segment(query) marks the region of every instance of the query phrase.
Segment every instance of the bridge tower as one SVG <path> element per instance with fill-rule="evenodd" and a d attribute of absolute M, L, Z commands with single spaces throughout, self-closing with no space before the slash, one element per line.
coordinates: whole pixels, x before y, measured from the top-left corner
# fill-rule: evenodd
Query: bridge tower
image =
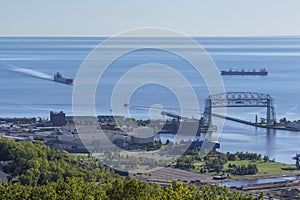
<path fill-rule="evenodd" d="M 300 167 L 300 163 L 299 165 L 300 158 L 300 154 L 296 154 L 296 156 L 291 159 L 297 160 L 296 161 L 296 169 L 298 169 L 299 171 Z"/>
<path fill-rule="evenodd" d="M 212 105 L 211 101 L 212 102 L 210 98 L 207 98 L 205 101 L 205 106 L 203 118 L 203 124 L 207 125 L 211 125 L 212 117 Z"/>
<path fill-rule="evenodd" d="M 275 115 L 274 102 L 273 98 L 269 95 L 267 95 L 267 117 L 266 115 L 267 123 L 267 127 L 270 127 L 275 124 Z"/>

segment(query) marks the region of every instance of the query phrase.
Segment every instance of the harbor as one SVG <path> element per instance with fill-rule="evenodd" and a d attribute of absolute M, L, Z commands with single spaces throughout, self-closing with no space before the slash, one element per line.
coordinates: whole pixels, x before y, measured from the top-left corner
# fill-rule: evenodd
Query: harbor
<path fill-rule="evenodd" d="M 216 151 L 225 154 L 229 152 L 252 152 L 268 156 L 272 162 L 263 164 L 256 161 L 260 174 L 248 176 L 241 176 L 239 181 L 233 176 L 229 177 L 219 174 L 200 173 L 201 162 L 196 164 L 193 172 L 176 168 L 169 168 L 145 178 L 135 174 L 134 178 L 163 185 L 169 185 L 172 179 L 197 185 L 208 184 L 226 185 L 233 190 L 256 193 L 260 190 L 268 191 L 268 187 L 273 186 L 282 191 L 284 187 L 291 189 L 297 187 L 297 180 L 292 179 L 297 176 L 298 170 L 280 170 L 286 166 L 290 167 L 296 165 L 293 157 L 298 151 L 300 137 L 298 133 L 300 117 L 298 103 L 297 84 L 298 79 L 297 66 L 290 66 L 288 70 L 282 72 L 282 66 L 276 57 L 271 61 L 249 63 L 244 69 L 248 69 L 254 66 L 266 66 L 267 75 L 254 75 L 252 70 L 244 70 L 244 73 L 250 71 L 249 75 L 227 75 L 222 76 L 227 93 L 209 95 L 207 90 L 203 87 L 200 79 L 189 76 L 190 70 L 183 73 L 189 78 L 201 105 L 198 117 L 186 119 L 184 114 L 174 110 L 165 109 L 158 113 L 164 121 L 156 119 L 152 120 L 152 127 L 139 129 L 122 126 L 118 127 L 112 119 L 119 116 L 113 116 L 111 112 L 110 91 L 120 73 L 113 71 L 113 75 L 103 80 L 105 85 L 100 85 L 95 93 L 96 107 L 97 113 L 101 113 L 98 119 L 98 127 L 108 133 L 108 140 L 122 150 L 137 152 L 144 152 L 148 156 L 138 159 L 146 170 L 145 164 L 163 167 L 168 163 L 162 162 L 155 163 L 151 158 L 150 154 L 164 148 L 165 155 L 156 156 L 155 159 L 168 159 L 168 152 L 182 153 L 191 144 L 192 150 L 201 148 L 204 142 L 210 141 Z M 53 72 L 58 71 L 66 77 L 76 77 L 76 72 L 80 62 L 75 60 L 63 63 L 69 68 L 59 69 L 53 69 L 53 61 L 49 61 L 49 66 L 41 68 L 29 64 L 12 70 L 3 71 L 2 89 L 8 99 L 15 99 L 15 101 L 7 101 L 1 99 L 0 111 L 3 116 L 1 128 L 2 132 L 1 136 L 7 140 L 26 141 L 44 141 L 47 146 L 65 150 L 73 154 L 82 153 L 89 155 L 77 132 L 76 128 L 71 125 L 72 119 L 72 91 L 73 87 L 68 84 L 60 84 L 54 81 Z M 142 105 L 146 110 L 130 109 L 130 114 L 144 126 L 149 118 L 149 107 L 158 102 L 166 108 L 179 108 L 179 106 L 168 91 L 158 87 L 150 86 L 146 88 L 139 88 L 128 106 Z M 112 163 L 117 167 L 128 165 L 128 154 L 122 154 L 118 158 L 121 163 Z M 214 127 L 214 121 L 218 116 L 226 120 L 222 131 Z M 234 63 L 232 68 L 241 69 L 247 57 L 238 57 L 243 61 Z M 132 63 L 122 61 L 113 63 L 115 67 L 123 66 L 129 68 Z M 174 60 L 163 52 L 157 55 L 150 51 L 161 59 Z M 175 61 L 171 64 L 177 69 L 187 66 L 183 63 Z M 226 114 L 215 112 L 220 107 L 229 109 Z M 275 168 L 272 172 L 263 171 L 266 164 Z M 223 64 L 217 72 L 227 71 L 228 65 Z M 95 151 L 99 150 L 97 146 L 102 145 L 101 140 L 90 144 L 96 146 Z M 224 62 L 223 57 L 217 57 L 217 65 Z M 176 144 L 177 148 L 166 148 L 167 144 Z M 20 94 L 26 90 L 30 99 Z M 54 55 L 58 58 L 63 55 L 62 51 Z M 177 135 L 180 125 L 184 131 Z M 277 87 L 278 81 L 282 86 L 280 91 Z M 148 54 L 150 50 L 142 53 L 143 57 Z M 83 43 L 92 41 L 83 38 Z M 238 165 L 244 164 L 248 166 L 247 160 Z M 77 50 L 72 50 L 71 58 Z M 26 82 L 17 82 L 25 78 Z M 139 138 L 141 134 L 148 137 Z M 281 77 L 289 77 L 288 81 Z M 99 158 L 103 158 L 103 154 L 99 154 Z M 16 61 L 16 65 L 23 63 Z M 16 83 L 20 87 L 13 87 Z M 35 54 L 31 57 L 36 60 Z M 140 56 L 134 53 L 133 57 Z M 152 137 L 153 132 L 158 134 Z M 51 109 L 53 113 L 48 116 Z M 35 122 L 31 121 L 36 116 Z M 122 129 L 131 134 L 126 134 Z M 23 107 L 17 107 L 20 103 Z M 117 160 L 111 158 L 112 162 Z M 276 173 L 277 169 L 281 173 Z"/>
<path fill-rule="evenodd" d="M 65 199 L 146 200 L 300 200 L 300 50 L 299 1 L 194 1 L 39 1 L 29 0 L 25 1 L 1 1 L 0 70 L 0 200 Z"/>

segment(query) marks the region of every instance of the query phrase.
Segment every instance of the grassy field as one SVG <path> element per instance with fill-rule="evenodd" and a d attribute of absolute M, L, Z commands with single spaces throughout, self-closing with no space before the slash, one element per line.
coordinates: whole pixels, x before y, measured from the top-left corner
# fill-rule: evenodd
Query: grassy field
<path fill-rule="evenodd" d="M 300 172 L 300 171 L 296 170 L 284 170 L 281 168 L 288 168 L 293 166 L 295 165 L 291 165 L 274 162 L 255 161 L 247 160 L 239 160 L 237 161 L 228 161 L 224 166 L 224 170 L 228 169 L 228 165 L 230 164 L 241 165 L 256 164 L 258 169 L 258 173 L 254 175 L 246 175 L 240 176 L 236 175 L 232 175 L 232 178 L 235 179 L 253 178 L 267 176 L 265 177 L 271 176 L 286 175 L 290 175 L 299 174 Z"/>
<path fill-rule="evenodd" d="M 233 179 L 250 179 L 262 177 L 268 177 L 287 176 L 291 176 L 295 175 L 300 174 L 300 170 L 284 170 L 284 168 L 294 167 L 294 165 L 290 165 L 276 162 L 253 161 L 249 160 L 237 160 L 235 161 L 228 161 L 224 166 L 223 170 L 225 171 L 228 169 L 228 165 L 230 164 L 241 165 L 246 165 L 246 166 L 251 163 L 252 164 L 256 164 L 258 169 L 258 173 L 254 175 L 231 175 L 229 176 Z M 200 169 L 200 167 L 203 163 L 201 162 L 199 163 L 195 163 L 194 165 L 194 169 L 189 170 L 194 172 L 199 173 Z M 210 172 L 206 174 L 209 174 L 213 176 L 217 174 L 214 172 Z"/>

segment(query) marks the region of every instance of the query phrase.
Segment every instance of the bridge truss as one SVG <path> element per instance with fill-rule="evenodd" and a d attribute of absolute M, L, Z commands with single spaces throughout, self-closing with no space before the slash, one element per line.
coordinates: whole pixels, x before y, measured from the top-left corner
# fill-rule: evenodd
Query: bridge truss
<path fill-rule="evenodd" d="M 223 93 L 210 95 L 205 101 L 205 107 L 203 119 L 205 124 L 211 124 L 212 116 L 212 110 L 213 108 L 224 107 L 266 107 L 267 109 L 266 119 L 267 127 L 269 127 L 273 126 L 276 120 L 275 117 L 274 100 L 270 95 L 266 94 L 257 93 L 245 92 L 229 92 L 227 93 Z"/>

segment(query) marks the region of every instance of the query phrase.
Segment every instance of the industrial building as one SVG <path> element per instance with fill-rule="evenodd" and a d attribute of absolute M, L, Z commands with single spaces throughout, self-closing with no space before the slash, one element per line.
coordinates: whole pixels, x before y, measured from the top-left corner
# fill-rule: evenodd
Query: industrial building
<path fill-rule="evenodd" d="M 154 141 L 154 129 L 150 127 L 138 127 L 133 129 L 133 133 L 131 134 L 130 135 L 130 142 L 131 144 L 135 144 L 139 145 L 142 144 L 146 144 L 150 143 Z"/>
<path fill-rule="evenodd" d="M 63 111 L 57 112 L 55 112 L 51 111 L 50 114 L 50 122 L 51 122 L 53 126 L 62 126 L 66 124 L 66 117 L 64 112 Z"/>

